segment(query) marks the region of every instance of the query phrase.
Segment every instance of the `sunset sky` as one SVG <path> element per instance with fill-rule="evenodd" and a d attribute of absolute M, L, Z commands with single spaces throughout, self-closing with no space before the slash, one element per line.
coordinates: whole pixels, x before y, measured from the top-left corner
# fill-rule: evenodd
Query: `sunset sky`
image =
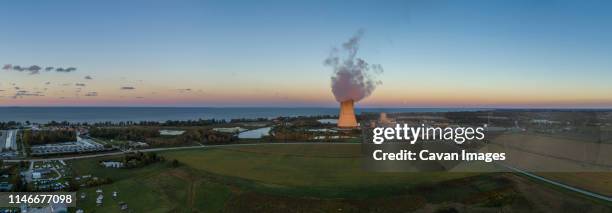
<path fill-rule="evenodd" d="M 384 72 L 376 78 L 384 83 L 358 105 L 360 107 L 612 107 L 612 1 L 312 1 L 133 1 L 115 0 L 93 1 L 50 1 L 10 0 L 0 2 L 0 66 L 10 65 L 11 69 L 0 69 L 0 106 L 234 106 L 331 107 L 337 105 L 330 88 L 331 69 L 322 64 L 332 48 L 339 46 L 360 29 L 365 30 L 358 56 L 369 62 L 382 65 Z M 41 71 L 15 70 L 14 66 L 27 67 L 40 66 Z"/>

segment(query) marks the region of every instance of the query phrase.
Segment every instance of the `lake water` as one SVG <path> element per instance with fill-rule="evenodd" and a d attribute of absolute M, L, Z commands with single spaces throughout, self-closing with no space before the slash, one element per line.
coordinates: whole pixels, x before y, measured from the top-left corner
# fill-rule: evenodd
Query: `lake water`
<path fill-rule="evenodd" d="M 338 108 L 275 108 L 271 107 L 217 108 L 208 107 L 196 108 L 151 107 L 0 107 L 0 121 L 12 121 L 44 123 L 51 121 L 90 122 L 100 122 L 109 121 L 113 122 L 126 121 L 155 121 L 178 120 L 217 119 L 222 119 L 226 120 L 240 118 L 273 118 L 281 116 L 293 116 L 338 115 Z M 437 112 L 460 111 L 473 111 L 479 109 L 458 108 L 357 108 L 355 113 L 368 112 Z"/>
<path fill-rule="evenodd" d="M 247 131 L 246 131 L 239 133 L 238 137 L 242 139 L 258 139 L 263 137 L 264 136 L 268 136 L 271 129 L 271 127 L 263 127 L 265 128 L 260 128 Z"/>

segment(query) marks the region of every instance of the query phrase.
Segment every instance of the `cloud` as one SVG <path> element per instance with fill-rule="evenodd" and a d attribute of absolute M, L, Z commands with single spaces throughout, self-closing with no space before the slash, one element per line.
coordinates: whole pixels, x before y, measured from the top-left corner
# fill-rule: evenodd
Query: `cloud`
<path fill-rule="evenodd" d="M 377 64 L 370 64 L 357 56 L 360 40 L 364 32 L 363 30 L 360 30 L 346 42 L 342 44 L 342 49 L 345 54 L 345 57 L 339 56 L 339 49 L 333 49 L 329 57 L 324 60 L 324 64 L 332 68 L 333 70 L 333 74 L 331 78 L 331 88 L 336 100 L 340 102 L 350 100 L 357 102 L 369 96 L 382 82 L 375 79 L 375 76 L 381 74 L 383 70 L 382 66 Z"/>
<path fill-rule="evenodd" d="M 20 71 L 20 72 L 25 70 L 25 68 L 20 67 L 22 66 L 16 65 L 14 66 L 12 66 L 12 70 L 19 71 Z"/>
<path fill-rule="evenodd" d="M 86 96 L 90 96 L 91 97 L 98 96 L 98 93 L 96 92 L 89 92 L 84 95 Z"/>
<path fill-rule="evenodd" d="M 83 78 L 87 80 L 91 80 L 94 79 L 90 76 L 88 75 Z"/>
<path fill-rule="evenodd" d="M 122 90 L 134 90 L 137 88 L 130 86 L 124 86 L 119 88 Z"/>
<path fill-rule="evenodd" d="M 177 89 L 177 91 L 182 93 L 185 92 L 190 92 L 193 90 L 190 88 L 187 88 L 183 89 Z"/>
<path fill-rule="evenodd" d="M 26 96 L 43 96 L 45 95 L 41 92 L 29 92 L 25 90 L 18 90 L 20 91 L 16 91 L 15 96 L 14 94 L 13 99 L 22 98 Z"/>
<path fill-rule="evenodd" d="M 7 71 L 12 70 L 20 72 L 25 72 L 23 71 L 29 72 L 30 76 L 31 75 L 39 74 L 41 69 L 42 69 L 41 67 L 37 65 L 33 65 L 28 67 L 24 67 L 17 65 L 14 66 L 10 64 L 5 64 L 2 69 Z"/>
<path fill-rule="evenodd" d="M 30 73 L 30 75 L 39 74 L 41 69 L 42 69 L 41 67 L 36 65 L 33 65 L 27 68 L 27 69 Z"/>
<path fill-rule="evenodd" d="M 76 83 L 75 86 L 84 87 L 87 85 L 83 83 Z"/>
<path fill-rule="evenodd" d="M 51 84 L 51 82 L 45 82 L 45 85 L 47 85 Z"/>
<path fill-rule="evenodd" d="M 63 72 L 67 73 L 76 71 L 77 69 L 74 67 L 63 68 L 59 67 L 60 68 L 56 68 L 55 71 L 58 72 Z"/>
<path fill-rule="evenodd" d="M 140 96 L 138 96 L 134 98 L 138 99 L 144 99 L 144 97 Z"/>
<path fill-rule="evenodd" d="M 32 65 L 28 67 L 26 66 L 14 65 L 10 64 L 6 64 L 1 68 L 4 70 L 10 71 L 11 70 L 21 72 L 27 71 L 28 72 L 32 75 L 37 74 L 39 74 L 42 69 L 43 71 L 43 67 L 42 67 L 38 65 Z M 77 70 L 77 68 L 73 67 L 64 68 L 60 67 L 55 68 L 55 67 L 50 66 L 44 67 L 44 71 L 48 71 L 47 72 L 55 70 L 57 72 L 73 72 Z"/>

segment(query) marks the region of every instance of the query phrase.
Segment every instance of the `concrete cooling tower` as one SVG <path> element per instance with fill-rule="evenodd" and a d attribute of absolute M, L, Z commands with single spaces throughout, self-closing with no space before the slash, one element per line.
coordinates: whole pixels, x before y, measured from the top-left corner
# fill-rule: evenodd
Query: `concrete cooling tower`
<path fill-rule="evenodd" d="M 355 128 L 358 126 L 354 110 L 354 101 L 352 100 L 346 100 L 348 101 L 343 101 L 341 102 L 339 118 L 338 123 L 338 127 L 343 128 Z"/>

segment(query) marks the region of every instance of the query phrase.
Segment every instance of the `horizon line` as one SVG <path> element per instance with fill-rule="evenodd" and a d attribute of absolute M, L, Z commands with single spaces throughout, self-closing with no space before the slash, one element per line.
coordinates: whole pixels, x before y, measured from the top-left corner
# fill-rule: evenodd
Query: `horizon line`
<path fill-rule="evenodd" d="M 389 106 L 366 106 L 362 107 L 354 107 L 357 109 L 469 109 L 492 110 L 514 109 L 518 110 L 531 109 L 544 110 L 548 109 L 553 110 L 570 110 L 575 109 L 579 110 L 581 109 L 594 110 L 612 110 L 612 107 L 561 107 L 563 106 L 551 107 L 517 106 L 485 106 L 481 107 L 475 106 L 417 106 L 413 107 L 409 106 L 405 107 Z M 297 108 L 323 108 L 336 109 L 340 107 L 326 106 L 150 106 L 152 105 L 144 106 L 114 106 L 98 105 L 76 106 L 61 106 L 51 105 L 43 106 L 45 105 L 37 106 L 25 105 L 23 106 L 0 106 L 0 108 Z"/>

